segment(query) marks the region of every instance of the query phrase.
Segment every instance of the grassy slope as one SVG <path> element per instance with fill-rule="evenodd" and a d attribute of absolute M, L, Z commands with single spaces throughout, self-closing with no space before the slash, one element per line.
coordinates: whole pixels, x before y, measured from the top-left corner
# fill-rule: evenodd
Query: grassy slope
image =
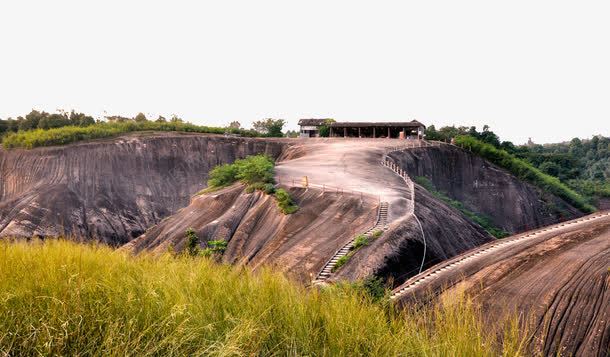
<path fill-rule="evenodd" d="M 105 247 L 80 245 L 61 241 L 44 243 L 0 243 L 0 354 L 21 355 L 43 354 L 79 355 L 147 355 L 151 354 L 170 355 L 400 355 L 498 355 L 504 347 L 504 354 L 515 355 L 520 342 L 514 323 L 508 331 L 502 347 L 496 343 L 496 335 L 483 328 L 477 310 L 463 301 L 449 307 L 412 312 L 396 313 L 386 304 L 372 303 L 354 289 L 337 287 L 320 291 L 296 286 L 282 276 L 267 270 L 252 274 L 241 269 L 218 265 L 206 259 L 175 258 L 169 255 L 155 258 L 148 256 L 132 257 Z"/>
<path fill-rule="evenodd" d="M 548 192 L 560 197 L 570 204 L 583 212 L 588 213 L 594 212 L 595 208 L 588 203 L 586 199 L 574 191 L 564 184 L 557 178 L 544 173 L 529 163 L 491 145 L 469 136 L 458 136 L 456 139 L 456 144 L 466 148 L 497 165 L 506 169 L 519 178 L 526 180 Z"/>
<path fill-rule="evenodd" d="M 234 129 L 215 127 L 200 126 L 188 123 L 174 122 L 159 123 L 150 121 L 142 122 L 128 121 L 129 122 L 106 123 L 108 122 L 99 123 L 84 127 L 74 126 L 68 126 L 46 130 L 42 129 L 37 129 L 8 134 L 2 138 L 2 144 L 5 149 L 16 148 L 24 148 L 29 149 L 43 146 L 62 145 L 78 141 L 111 137 L 119 135 L 127 132 L 152 130 L 157 131 L 173 131 L 203 133 L 221 134 L 228 132 L 245 136 L 257 136 L 257 133 L 250 130 Z"/>

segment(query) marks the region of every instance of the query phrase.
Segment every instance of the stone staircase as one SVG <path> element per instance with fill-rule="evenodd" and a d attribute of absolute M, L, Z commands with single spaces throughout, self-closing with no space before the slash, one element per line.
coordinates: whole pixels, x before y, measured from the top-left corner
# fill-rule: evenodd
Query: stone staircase
<path fill-rule="evenodd" d="M 333 272 L 333 269 L 340 258 L 347 255 L 353 248 L 355 239 L 355 237 L 335 253 L 318 274 L 312 284 L 315 285 L 322 285 L 329 278 Z M 388 227 L 388 202 L 381 202 L 379 206 L 375 225 L 362 234 L 370 238 L 372 237 L 375 231 L 385 231 Z"/>

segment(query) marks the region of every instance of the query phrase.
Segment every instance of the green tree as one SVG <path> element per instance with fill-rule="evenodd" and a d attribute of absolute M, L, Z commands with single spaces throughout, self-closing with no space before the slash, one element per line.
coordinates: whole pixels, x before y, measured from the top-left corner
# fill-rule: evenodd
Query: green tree
<path fill-rule="evenodd" d="M 558 177 L 560 176 L 561 168 L 559 165 L 554 162 L 550 161 L 544 161 L 539 167 L 540 170 L 547 174 L 553 176 Z"/>
<path fill-rule="evenodd" d="M 172 116 L 170 120 L 170 122 L 175 123 L 183 123 L 183 120 L 181 118 L 174 114 L 172 114 Z"/>
<path fill-rule="evenodd" d="M 231 121 L 228 127 L 232 129 L 240 129 L 241 127 L 241 125 L 239 121 Z"/>
<path fill-rule="evenodd" d="M 319 135 L 322 137 L 329 137 L 330 135 L 330 124 L 334 122 L 335 122 L 335 120 L 330 118 L 324 121 L 324 124 L 319 127 Z"/>
<path fill-rule="evenodd" d="M 73 110 L 72 110 L 69 116 L 69 118 L 71 125 L 80 126 L 87 126 L 95 124 L 95 119 L 91 116 L 86 115 L 83 113 L 77 113 Z"/>
<path fill-rule="evenodd" d="M 29 130 L 38 128 L 39 121 L 48 116 L 48 113 L 44 112 L 40 112 L 36 110 L 33 110 L 24 117 L 19 120 L 19 130 Z"/>
<path fill-rule="evenodd" d="M 59 128 L 65 126 L 71 125 L 72 124 L 69 118 L 64 114 L 51 114 L 42 117 L 39 121 L 37 127 L 42 129 Z"/>
<path fill-rule="evenodd" d="M 282 129 L 286 122 L 284 119 L 277 119 L 267 118 L 262 120 L 256 121 L 253 124 L 253 129 L 258 132 L 268 137 L 283 137 Z"/>
<path fill-rule="evenodd" d="M 190 228 L 186 230 L 186 236 L 187 244 L 186 248 L 187 250 L 187 254 L 190 256 L 195 256 L 199 255 L 199 238 L 193 228 Z"/>
<path fill-rule="evenodd" d="M 146 122 L 147 120 L 147 119 L 144 113 L 141 112 L 137 114 L 134 119 L 137 122 Z"/>

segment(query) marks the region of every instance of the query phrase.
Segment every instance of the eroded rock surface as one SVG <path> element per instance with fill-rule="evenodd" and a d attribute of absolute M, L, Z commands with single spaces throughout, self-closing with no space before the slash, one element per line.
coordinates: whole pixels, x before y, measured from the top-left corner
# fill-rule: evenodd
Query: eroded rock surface
<path fill-rule="evenodd" d="M 410 287 L 396 299 L 401 305 L 414 301 L 426 302 L 439 296 L 446 303 L 451 301 L 453 294 L 466 294 L 482 305 L 488 323 L 492 329 L 497 322 L 507 318 L 520 317 L 524 328 L 533 337 L 528 341 L 531 355 L 546 355 L 607 356 L 610 351 L 610 212 L 601 212 L 566 224 L 562 224 L 504 239 L 516 242 L 491 250 L 495 241 L 435 266 L 408 281 L 394 292 Z"/>
<path fill-rule="evenodd" d="M 424 189 L 416 186 L 415 199 L 415 212 L 422 225 L 424 235 L 422 235 L 419 225 L 413 216 L 408 216 L 392 224 L 387 232 L 367 246 L 358 251 L 342 269 L 335 276 L 332 280 L 359 280 L 374 275 L 399 284 L 419 272 L 423 262 L 423 269 L 487 242 L 495 239 L 479 226 L 471 222 L 458 211 L 434 198 Z"/>
<path fill-rule="evenodd" d="M 511 233 L 519 232 L 583 215 L 579 211 L 560 199 L 516 178 L 505 170 L 498 167 L 481 158 L 461 149 L 447 145 L 437 147 L 417 148 L 392 154 L 391 157 L 413 178 L 420 176 L 428 178 L 438 190 L 461 202 L 470 210 L 490 217 L 495 225 Z"/>
<path fill-rule="evenodd" d="M 165 133 L 141 134 L 71 145 L 27 150 L 0 150 L 0 237 L 64 236 L 82 240 L 98 240 L 114 245 L 122 244 L 139 235 L 151 226 L 188 204 L 191 196 L 205 186 L 208 171 L 217 164 L 230 162 L 250 154 L 265 153 L 277 158 L 287 144 L 287 141 L 253 139 L 191 134 Z"/>
<path fill-rule="evenodd" d="M 210 240 L 224 240 L 228 242 L 227 251 L 221 256 L 224 262 L 235 264 L 244 264 L 254 269 L 263 265 L 273 266 L 307 284 L 333 254 L 357 234 L 371 226 L 375 222 L 378 202 L 371 198 L 314 189 L 288 188 L 289 192 L 300 208 L 295 214 L 285 215 L 278 209 L 275 197 L 260 192 L 246 193 L 243 185 L 237 184 L 219 191 L 195 197 L 190 205 L 163 221 L 123 247 L 135 253 L 143 251 L 164 252 L 171 246 L 173 251 L 182 251 L 186 243 L 185 229 L 193 228 L 200 239 L 201 248 Z"/>

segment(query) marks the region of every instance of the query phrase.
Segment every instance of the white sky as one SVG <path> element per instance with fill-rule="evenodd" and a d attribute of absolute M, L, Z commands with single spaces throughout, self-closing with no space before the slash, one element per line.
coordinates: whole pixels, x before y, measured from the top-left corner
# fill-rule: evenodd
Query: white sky
<path fill-rule="evenodd" d="M 330 1 L 94 1 L 0 1 L 0 118 L 25 114 L 33 108 L 44 110 L 74 109 L 99 116 L 107 114 L 135 115 L 139 110 L 154 116 L 176 114 L 197 124 L 224 125 L 235 119 L 247 127 L 252 121 L 267 117 L 286 118 L 294 130 L 298 118 L 327 117 L 348 121 L 395 121 L 417 119 L 427 124 L 488 125 L 503 138 L 522 144 L 531 136 L 535 142 L 544 143 L 610 133 L 610 3 L 606 1 Z"/>

